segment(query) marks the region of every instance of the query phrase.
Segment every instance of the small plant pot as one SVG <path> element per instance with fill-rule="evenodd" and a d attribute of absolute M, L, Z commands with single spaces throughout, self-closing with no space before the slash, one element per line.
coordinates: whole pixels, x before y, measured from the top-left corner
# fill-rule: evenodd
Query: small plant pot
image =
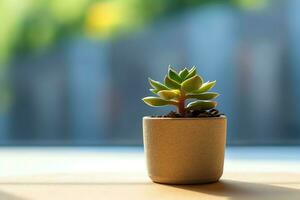
<path fill-rule="evenodd" d="M 219 180 L 223 173 L 224 155 L 226 140 L 226 134 L 227 120 L 225 116 L 220 117 L 200 118 L 163 118 L 143 117 L 143 137 L 149 177 L 151 178 L 153 182 L 168 184 L 195 184 L 215 182 Z"/>

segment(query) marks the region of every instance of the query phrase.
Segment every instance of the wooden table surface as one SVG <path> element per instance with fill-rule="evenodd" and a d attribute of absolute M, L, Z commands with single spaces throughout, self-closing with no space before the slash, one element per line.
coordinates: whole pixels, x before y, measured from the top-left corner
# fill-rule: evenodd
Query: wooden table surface
<path fill-rule="evenodd" d="M 224 174 L 221 181 L 212 184 L 200 185 L 164 185 L 152 183 L 148 178 L 145 169 L 143 153 L 141 148 L 0 148 L 0 200 L 23 200 L 27 199 L 38 200 L 83 200 L 87 199 L 104 200 L 126 199 L 131 200 L 140 200 L 161 199 L 166 200 L 223 199 L 242 200 L 246 199 L 263 200 L 275 200 L 279 199 L 288 200 L 300 200 L 300 148 L 294 147 L 279 148 L 263 147 L 257 147 L 242 148 L 227 148 Z"/>

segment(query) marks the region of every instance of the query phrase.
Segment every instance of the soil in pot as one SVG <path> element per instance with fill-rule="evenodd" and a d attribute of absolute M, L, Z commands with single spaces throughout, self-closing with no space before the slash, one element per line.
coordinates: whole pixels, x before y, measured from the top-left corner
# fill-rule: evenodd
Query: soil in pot
<path fill-rule="evenodd" d="M 172 111 L 170 112 L 166 115 L 151 116 L 151 117 L 166 118 L 195 118 L 212 117 L 219 117 L 225 114 L 220 113 L 217 109 L 210 109 L 212 110 L 203 111 L 195 110 L 191 110 L 187 111 L 186 116 L 183 116 L 179 113 Z"/>

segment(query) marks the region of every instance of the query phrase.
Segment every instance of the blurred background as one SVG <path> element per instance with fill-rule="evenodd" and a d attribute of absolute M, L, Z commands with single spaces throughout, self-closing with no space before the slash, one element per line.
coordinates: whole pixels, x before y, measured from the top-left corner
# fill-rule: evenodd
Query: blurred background
<path fill-rule="evenodd" d="M 142 145 L 142 116 L 147 115 L 162 114 L 175 108 L 169 107 L 159 109 L 146 106 L 140 99 L 150 94 L 147 77 L 161 81 L 170 63 L 175 69 L 194 65 L 198 66 L 198 72 L 208 80 L 218 80 L 215 91 L 220 92 L 218 109 L 228 116 L 228 145 L 293 145 L 300 144 L 300 38 L 300 1 L 296 0 L 164 0 L 104 0 L 0 0 L 0 145 Z"/>

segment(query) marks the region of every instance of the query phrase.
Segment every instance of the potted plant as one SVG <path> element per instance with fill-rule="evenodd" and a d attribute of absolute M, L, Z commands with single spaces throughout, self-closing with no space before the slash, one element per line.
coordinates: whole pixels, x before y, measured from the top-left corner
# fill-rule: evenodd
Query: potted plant
<path fill-rule="evenodd" d="M 178 73 L 173 69 L 170 66 L 164 80 L 164 84 L 149 78 L 149 82 L 152 88 L 149 90 L 157 96 L 153 97 L 146 97 L 142 99 L 147 105 L 155 107 L 171 105 L 177 107 L 177 112 L 173 111 L 166 115 L 160 116 L 147 116 L 143 118 L 143 138 L 149 176 L 153 182 L 172 184 L 189 184 L 206 183 L 218 181 L 222 175 L 223 171 L 225 143 L 226 143 L 226 131 L 227 121 L 226 117 L 215 109 L 217 103 L 212 100 L 220 95 L 214 92 L 208 92 L 216 83 L 216 81 L 209 81 L 204 83 L 203 78 L 196 73 L 196 67 L 193 67 L 189 70 L 185 68 Z"/>

